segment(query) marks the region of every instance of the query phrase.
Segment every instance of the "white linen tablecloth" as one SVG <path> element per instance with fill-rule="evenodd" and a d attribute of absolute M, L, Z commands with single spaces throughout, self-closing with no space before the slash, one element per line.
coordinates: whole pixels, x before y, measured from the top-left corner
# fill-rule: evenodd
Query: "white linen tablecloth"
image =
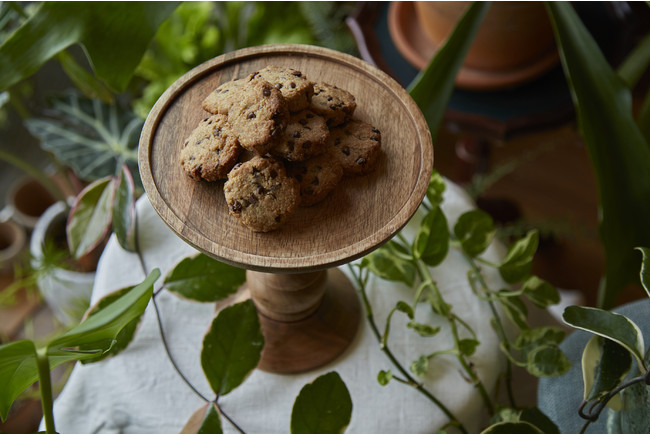
<path fill-rule="evenodd" d="M 126 350 L 114 358 L 88 365 L 77 364 L 54 406 L 56 429 L 63 434 L 120 433 L 147 434 L 178 433 L 193 413 L 204 404 L 179 377 L 167 357 L 162 345 L 154 309 L 150 302 L 134 340 Z M 248 433 L 288 433 L 293 403 L 301 388 L 321 374 L 336 370 L 346 384 L 353 402 L 353 411 L 348 433 L 434 433 L 448 422 L 445 415 L 414 389 L 394 381 L 382 388 L 376 380 L 379 370 L 395 369 L 383 353 L 364 316 L 358 335 L 347 351 L 332 363 L 314 371 L 297 375 L 278 375 L 255 370 L 242 385 L 219 400 L 223 410 Z M 489 323 L 490 313 L 487 304 L 474 296 L 467 281 L 467 265 L 459 253 L 452 249 L 443 264 L 433 269 L 433 275 L 447 302 L 452 304 L 455 312 L 474 328 L 481 343 L 472 359 L 479 375 L 491 394 L 504 361 L 498 347 L 498 340 Z M 164 291 L 157 298 L 170 349 L 184 374 L 205 396 L 214 397 L 203 374 L 200 363 L 201 342 L 215 314 L 214 305 L 189 302 Z M 485 412 L 478 392 L 464 379 L 454 356 L 447 355 L 434 358 L 422 383 L 459 418 L 470 432 L 477 432 L 485 420 Z M 164 276 L 181 259 L 197 252 L 173 233 L 156 214 L 145 195 L 137 203 L 140 243 L 148 270 L 158 267 Z M 422 354 L 453 346 L 446 322 L 423 308 L 417 311 L 418 319 L 443 327 L 436 337 L 423 338 L 406 328 L 406 315 L 395 314 L 388 346 L 406 368 Z M 113 236 L 109 242 L 98 267 L 92 302 L 117 289 L 141 282 L 144 277 L 136 255 L 122 250 Z M 378 325 L 382 330 L 387 315 L 398 300 L 412 300 L 413 290 L 404 285 L 372 278 L 368 291 Z M 471 209 L 474 205 L 461 188 L 448 181 L 443 207 L 451 227 L 461 213 Z M 494 242 L 484 256 L 497 263 L 504 255 L 503 247 Z M 491 287 L 501 288 L 503 283 L 495 270 L 485 269 L 485 276 Z M 417 226 L 412 221 L 404 232 L 410 238 Z M 223 425 L 225 432 L 236 432 L 225 419 Z M 419 221 L 423 215 L 417 214 L 413 221 Z M 349 275 L 346 265 L 341 270 Z"/>

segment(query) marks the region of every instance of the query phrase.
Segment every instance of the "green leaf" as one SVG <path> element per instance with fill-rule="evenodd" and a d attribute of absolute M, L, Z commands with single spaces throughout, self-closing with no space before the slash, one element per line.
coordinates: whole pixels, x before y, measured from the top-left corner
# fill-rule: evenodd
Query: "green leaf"
<path fill-rule="evenodd" d="M 563 375 L 569 370 L 571 366 L 570 362 L 564 353 L 556 345 L 542 345 L 532 349 L 528 354 L 526 369 L 533 375 L 539 377 L 547 377 Z"/>
<path fill-rule="evenodd" d="M 616 72 L 619 77 L 625 82 L 628 88 L 632 89 L 647 70 L 650 63 L 650 34 L 647 34 L 635 47 L 627 56 L 618 68 Z"/>
<path fill-rule="evenodd" d="M 565 336 L 565 331 L 557 327 L 546 326 L 529 329 L 523 329 L 517 338 L 514 343 L 514 347 L 520 351 L 523 359 L 527 359 L 530 352 L 536 348 L 545 345 L 557 346 L 562 342 Z"/>
<path fill-rule="evenodd" d="M 422 377 L 427 373 L 428 369 L 428 363 L 429 361 L 427 357 L 422 354 L 418 359 L 412 362 L 410 366 L 410 371 L 417 376 Z"/>
<path fill-rule="evenodd" d="M 11 406 L 13 402 L 19 394 L 32 384 L 38 380 L 38 370 L 36 358 L 36 349 L 32 341 L 22 340 L 0 345 L 0 420 L 6 421 Z"/>
<path fill-rule="evenodd" d="M 555 287 L 549 283 L 535 276 L 531 276 L 523 283 L 522 287 L 524 295 L 536 306 L 543 309 L 549 307 L 547 306 L 558 304 L 560 301 L 559 293 Z"/>
<path fill-rule="evenodd" d="M 100 348 L 111 348 L 98 357 L 94 357 L 83 362 L 85 363 L 92 363 L 103 360 L 108 357 L 115 356 L 125 349 L 130 343 L 135 335 L 137 329 L 142 317 L 141 313 L 124 326 L 114 338 L 109 338 L 103 343 L 98 344 Z M 88 319 L 110 306 L 112 303 L 131 291 L 134 287 L 128 287 L 112 292 L 101 299 L 87 311 L 86 316 Z M 79 350 L 92 350 L 97 348 L 96 344 L 86 345 L 79 345 Z"/>
<path fill-rule="evenodd" d="M 438 50 L 425 69 L 421 71 L 409 86 L 408 91 L 422 111 L 429 125 L 432 138 L 437 136 L 438 129 L 443 116 L 446 111 L 449 100 L 455 86 L 455 79 L 483 19 L 489 7 L 489 2 L 473 2 L 469 7 L 445 42 Z"/>
<path fill-rule="evenodd" d="M 423 337 L 431 337 L 436 335 L 440 331 L 440 327 L 433 327 L 429 325 L 420 323 L 414 321 L 410 321 L 407 325 L 408 328 L 413 330 Z"/>
<path fill-rule="evenodd" d="M 414 317 L 414 312 L 411 306 L 406 303 L 402 301 L 398 301 L 396 304 L 395 309 L 404 313 L 410 318 L 408 319 L 413 319 Z"/>
<path fill-rule="evenodd" d="M 633 117 L 631 92 L 613 70 L 569 2 L 547 2 L 547 7 L 554 29 L 563 67 L 569 83 L 577 115 L 580 132 L 586 145 L 595 171 L 599 195 L 600 216 L 599 231 L 606 255 L 605 280 L 599 293 L 598 306 L 607 309 L 613 307 L 620 292 L 626 285 L 638 281 L 638 259 L 632 250 L 638 246 L 650 246 L 650 201 L 646 200 L 650 195 L 650 177 L 639 175 L 650 171 L 650 148 Z"/>
<path fill-rule="evenodd" d="M 506 316 L 521 329 L 523 330 L 528 328 L 527 317 L 528 312 L 526 307 L 524 303 L 518 298 L 514 297 L 499 297 L 499 301 L 504 309 Z M 503 290 L 499 292 L 507 291 Z"/>
<path fill-rule="evenodd" d="M 132 176 L 127 166 L 123 165 L 118 178 L 115 193 L 112 210 L 112 214 L 113 230 L 120 245 L 126 250 L 132 252 L 136 250 L 135 229 L 136 220 L 135 209 L 135 196 L 134 192 L 135 188 Z"/>
<path fill-rule="evenodd" d="M 618 386 L 626 376 L 632 366 L 632 358 L 629 352 L 620 345 L 611 340 L 595 334 L 587 343 L 582 355 L 582 369 L 584 388 L 584 399 L 588 401 L 600 398 Z M 611 399 L 607 406 L 611 406 L 612 402 Z"/>
<path fill-rule="evenodd" d="M 545 434 L 560 434 L 560 431 L 555 423 L 538 408 L 536 407 L 530 407 L 522 410 L 520 414 L 520 421 L 527 422 L 539 429 Z"/>
<path fill-rule="evenodd" d="M 107 176 L 114 176 L 120 172 L 122 164 L 127 164 L 133 174 L 137 174 L 137 147 L 143 121 L 128 110 L 124 110 L 116 105 L 107 105 L 98 100 L 91 100 L 70 92 L 67 96 L 51 99 L 51 108 L 47 110 L 47 117 L 32 118 L 25 120 L 25 125 L 32 135 L 40 139 L 42 148 L 53 153 L 60 162 L 73 169 L 82 180 L 94 180 Z M 139 174 L 134 178 L 139 181 Z"/>
<path fill-rule="evenodd" d="M 622 315 L 615 313 L 595 308 L 579 306 L 568 306 L 563 313 L 563 321 L 576 328 L 588 331 L 612 340 L 623 346 L 627 350 L 635 357 L 640 367 L 645 367 L 643 356 L 644 352 L 644 341 L 643 336 L 639 328 L 633 321 Z"/>
<path fill-rule="evenodd" d="M 220 415 L 215 403 L 211 402 L 204 405 L 192 415 L 179 434 L 220 434 L 223 432 L 221 422 Z"/>
<path fill-rule="evenodd" d="M 111 211 L 115 184 L 112 177 L 106 177 L 90 184 L 77 196 L 69 215 L 66 227 L 68 245 L 73 256 L 77 259 L 90 252 L 102 242 L 106 236 L 111 223 Z"/>
<path fill-rule="evenodd" d="M 637 248 L 642 254 L 642 262 L 640 274 L 640 280 L 643 287 L 646 291 L 647 294 L 650 298 L 650 249 L 644 247 L 642 248 Z"/>
<path fill-rule="evenodd" d="M 96 98 L 101 100 L 107 104 L 114 104 L 114 97 L 106 85 L 80 65 L 72 55 L 66 49 L 58 53 L 56 57 L 61 64 L 66 74 L 71 80 L 77 88 L 81 90 L 84 94 L 90 98 Z"/>
<path fill-rule="evenodd" d="M 472 258 L 484 252 L 492 241 L 496 232 L 492 217 L 482 210 L 471 210 L 461 215 L 454 226 L 454 233 L 456 237 L 460 242 L 464 252 Z"/>
<path fill-rule="evenodd" d="M 319 434 L 342 433 L 349 424 L 352 414 L 352 402 L 347 388 L 337 372 L 330 372 L 319 377 L 311 383 L 304 386 L 297 397 L 294 403 L 291 416 L 291 434 Z"/>
<path fill-rule="evenodd" d="M 44 2 L 33 15 L 0 46 L 0 64 L 13 66 L 0 70 L 0 90 L 3 90 L 36 72 L 44 63 L 66 48 L 77 43 L 82 44 L 97 76 L 103 80 L 116 92 L 124 91 L 136 67 L 158 27 L 177 6 L 176 2 L 131 2 L 120 4 L 98 3 L 90 7 L 82 2 Z"/>
<path fill-rule="evenodd" d="M 192 257 L 185 258 L 169 271 L 165 278 L 165 285 L 167 289 L 176 294 L 187 299 L 203 302 L 214 302 L 223 299 L 236 292 L 244 283 L 246 279 L 246 270 L 222 263 L 203 254 L 199 254 Z"/>
<path fill-rule="evenodd" d="M 385 371 L 383 370 L 379 371 L 379 372 L 377 376 L 377 380 L 380 385 L 383 386 L 387 385 L 393 377 L 392 372 L 391 370 Z"/>
<path fill-rule="evenodd" d="M 500 422 L 489 427 L 481 432 L 481 434 L 545 434 L 544 432 L 537 428 L 533 425 L 527 422 L 520 421 L 518 422 Z"/>
<path fill-rule="evenodd" d="M 412 262 L 408 261 L 398 254 L 398 245 L 391 241 L 385 245 L 363 258 L 362 264 L 379 277 L 386 280 L 402 282 L 410 287 L 414 284 L 416 276 L 416 269 Z"/>
<path fill-rule="evenodd" d="M 244 302 L 229 306 L 222 310 L 213 321 L 209 330 L 203 340 L 201 355 L 201 365 L 210 385 L 215 393 L 220 396 L 225 395 L 241 384 L 257 365 L 259 362 L 264 344 L 264 338 L 262 334 L 256 309 L 251 299 Z"/>
<path fill-rule="evenodd" d="M 512 284 L 520 282 L 527 277 L 530 273 L 533 258 L 538 246 L 538 231 L 531 231 L 522 239 L 518 240 L 511 245 L 508 250 L 506 256 L 499 267 L 499 271 L 501 276 L 507 283 Z"/>
<path fill-rule="evenodd" d="M 447 254 L 449 246 L 449 231 L 446 218 L 439 206 L 431 210 L 423 219 L 413 244 L 413 255 L 416 259 L 420 259 L 430 266 L 437 266 L 443 261 Z"/>
<path fill-rule="evenodd" d="M 479 340 L 471 339 L 461 339 L 458 343 L 458 348 L 461 353 L 466 356 L 471 356 L 475 353 L 476 349 L 480 344 Z"/>
<path fill-rule="evenodd" d="M 446 186 L 443 177 L 434 169 L 431 175 L 427 190 L 426 195 L 430 203 L 432 208 L 438 207 L 443 201 L 443 197 Z"/>
<path fill-rule="evenodd" d="M 106 351 L 111 347 L 106 348 L 106 342 L 115 340 L 121 330 L 133 320 L 141 316 L 148 304 L 153 292 L 153 285 L 160 275 L 159 269 L 154 269 L 143 282 L 136 286 L 95 314 L 87 318 L 83 322 L 66 333 L 50 342 L 48 346 L 48 356 L 53 355 L 64 348 L 83 346 L 97 350 Z"/>

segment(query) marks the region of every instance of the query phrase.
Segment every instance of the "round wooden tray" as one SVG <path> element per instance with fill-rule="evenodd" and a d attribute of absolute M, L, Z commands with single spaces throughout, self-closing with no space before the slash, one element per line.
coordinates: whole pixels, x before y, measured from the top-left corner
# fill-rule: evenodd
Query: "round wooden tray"
<path fill-rule="evenodd" d="M 403 88 L 385 73 L 357 58 L 325 48 L 301 45 L 269 45 L 243 49 L 217 57 L 193 69 L 180 78 L 162 95 L 148 116 L 141 135 L 139 149 L 139 165 L 144 188 L 154 208 L 166 224 L 185 241 L 199 250 L 223 262 L 256 271 L 292 273 L 320 270 L 343 264 L 364 255 L 389 239 L 401 229 L 415 212 L 426 192 L 433 164 L 433 148 L 429 130 L 421 111 Z M 195 182 L 184 173 L 179 162 L 179 152 L 189 133 L 209 114 L 201 109 L 201 101 L 218 85 L 234 78 L 241 78 L 268 65 L 284 66 L 300 70 L 312 81 L 323 81 L 347 90 L 355 95 L 357 103 L 355 117 L 376 126 L 382 132 L 382 153 L 377 169 L 369 177 L 348 177 L 321 203 L 309 208 L 299 208 L 295 215 L 278 230 L 267 233 L 254 233 L 229 214 L 223 192 L 223 182 Z"/>

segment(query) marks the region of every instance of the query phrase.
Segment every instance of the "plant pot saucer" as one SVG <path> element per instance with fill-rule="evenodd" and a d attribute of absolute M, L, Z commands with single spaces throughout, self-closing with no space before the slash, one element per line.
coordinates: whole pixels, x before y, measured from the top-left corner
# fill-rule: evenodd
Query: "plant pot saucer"
<path fill-rule="evenodd" d="M 193 69 L 178 80 L 163 94 L 148 116 L 140 139 L 139 162 L 143 184 L 152 205 L 161 218 L 180 238 L 200 251 L 223 262 L 249 270 L 248 281 L 250 287 L 251 275 L 261 282 L 267 273 L 281 273 L 285 278 L 281 286 L 292 290 L 270 296 L 278 301 L 265 316 L 273 321 L 292 323 L 297 335 L 302 326 L 299 322 L 336 304 L 321 303 L 331 292 L 328 279 L 315 285 L 303 285 L 304 278 L 322 276 L 327 269 L 347 263 L 368 253 L 395 235 L 414 214 L 426 192 L 433 164 L 433 149 L 429 129 L 420 110 L 404 89 L 385 73 L 357 58 L 325 48 L 301 45 L 269 45 L 243 49 L 220 56 Z M 382 132 L 382 152 L 377 169 L 368 177 L 348 177 L 322 202 L 312 207 L 301 208 L 277 231 L 256 234 L 229 215 L 223 192 L 223 182 L 195 182 L 184 173 L 179 162 L 179 152 L 189 134 L 207 114 L 201 107 L 202 100 L 218 85 L 234 78 L 241 78 L 268 65 L 284 66 L 299 70 L 311 80 L 327 82 L 349 91 L 356 97 L 357 107 L 355 117 L 376 126 Z M 311 310 L 302 305 L 302 295 L 307 289 L 321 295 L 314 296 Z M 284 305 L 295 305 L 295 312 L 275 316 L 272 311 Z M 343 327 L 356 329 L 359 309 L 355 310 Z M 354 296 L 351 302 L 359 304 L 354 289 L 347 279 L 341 279 L 347 291 Z M 281 327 L 264 327 L 269 321 L 262 321 L 267 342 L 274 340 L 267 333 L 275 333 Z M 337 334 L 327 322 L 322 327 L 322 333 Z M 313 344 L 329 340 L 315 332 Z M 259 312 L 264 297 L 253 295 Z M 295 372 L 317 366 L 291 368 Z M 327 312 L 326 318 L 339 318 Z"/>
<path fill-rule="evenodd" d="M 431 41 L 422 28 L 417 16 L 413 2 L 391 2 L 388 13 L 388 24 L 390 35 L 398 50 L 411 65 L 420 70 L 425 68 L 439 47 Z M 558 51 L 554 48 L 530 63 L 522 65 L 516 68 L 504 70 L 483 70 L 462 66 L 456 79 L 456 86 L 461 89 L 472 90 L 497 90 L 513 87 L 531 80 L 552 69 L 559 61 Z"/>

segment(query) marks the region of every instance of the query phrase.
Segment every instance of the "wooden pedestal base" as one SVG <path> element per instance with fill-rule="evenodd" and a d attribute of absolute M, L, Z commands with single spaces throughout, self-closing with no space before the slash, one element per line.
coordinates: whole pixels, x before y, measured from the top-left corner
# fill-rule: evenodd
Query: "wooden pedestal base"
<path fill-rule="evenodd" d="M 329 270 L 312 273 L 290 274 L 272 274 L 247 271 L 247 282 L 233 299 L 227 300 L 221 308 L 227 303 L 239 302 L 249 298 L 253 299 L 258 309 L 261 327 L 265 339 L 265 343 L 258 368 L 264 371 L 283 374 L 291 374 L 305 372 L 322 366 L 332 361 L 342 354 L 354 339 L 358 331 L 360 316 L 360 303 L 353 285 L 340 270 L 334 268 Z M 269 316 L 292 318 L 287 320 L 274 319 Z M 294 319 L 300 315 L 299 311 L 303 313 L 303 318 Z M 284 285 L 276 285 L 284 281 Z M 270 304 L 272 310 L 268 310 Z"/>

